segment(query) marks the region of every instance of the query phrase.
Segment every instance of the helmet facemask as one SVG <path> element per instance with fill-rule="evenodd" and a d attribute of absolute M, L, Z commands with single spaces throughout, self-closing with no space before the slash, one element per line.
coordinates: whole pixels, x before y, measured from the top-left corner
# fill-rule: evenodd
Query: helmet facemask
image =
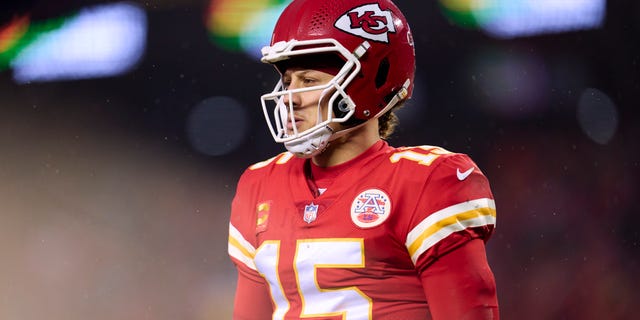
<path fill-rule="evenodd" d="M 329 82 L 325 84 L 311 87 L 289 89 L 285 87 L 281 78 L 271 93 L 263 95 L 261 99 L 264 114 L 271 133 L 276 142 L 283 143 L 289 151 L 300 157 L 312 157 L 323 151 L 331 140 L 335 138 L 331 123 L 338 123 L 343 124 L 351 118 L 355 111 L 355 104 L 346 92 L 346 88 L 357 75 L 360 70 L 360 63 L 357 56 L 349 52 L 333 39 L 317 39 L 319 40 L 300 41 L 292 40 L 285 43 L 277 43 L 272 46 L 263 48 L 263 61 L 274 64 L 281 74 L 286 70 L 281 65 L 302 57 L 311 64 L 306 68 L 323 71 L 322 65 L 314 65 L 314 55 L 323 54 L 332 54 L 339 58 L 343 66 L 332 66 L 340 69 Z M 315 125 L 301 132 L 295 122 L 293 96 L 308 91 L 321 91 L 317 107 L 317 120 Z M 290 124 L 292 129 L 287 129 Z M 295 62 L 289 65 L 295 66 Z M 288 97 L 288 103 L 284 100 Z"/>

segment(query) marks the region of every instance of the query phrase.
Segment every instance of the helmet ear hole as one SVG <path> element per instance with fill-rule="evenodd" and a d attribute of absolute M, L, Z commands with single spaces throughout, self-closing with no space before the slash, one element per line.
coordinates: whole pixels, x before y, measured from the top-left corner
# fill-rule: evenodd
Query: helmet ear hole
<path fill-rule="evenodd" d="M 380 88 L 381 87 L 386 83 L 387 77 L 389 73 L 389 67 L 390 69 L 389 61 L 387 57 L 386 57 L 381 60 L 381 61 L 378 67 L 377 73 L 375 78 L 375 82 L 376 88 Z"/>
<path fill-rule="evenodd" d="M 333 111 L 335 116 L 339 118 L 343 117 L 350 111 L 349 109 L 349 105 L 346 99 L 342 97 L 342 99 L 337 100 L 334 102 Z"/>

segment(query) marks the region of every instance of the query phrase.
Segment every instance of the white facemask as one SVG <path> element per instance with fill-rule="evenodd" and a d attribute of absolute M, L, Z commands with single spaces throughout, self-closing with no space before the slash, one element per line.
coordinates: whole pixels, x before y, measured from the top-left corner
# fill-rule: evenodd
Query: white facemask
<path fill-rule="evenodd" d="M 271 133 L 275 141 L 284 144 L 289 151 L 300 157 L 312 157 L 323 151 L 331 140 L 335 138 L 334 131 L 329 125 L 333 123 L 343 123 L 350 119 L 355 112 L 355 104 L 346 93 L 344 89 L 360 71 L 360 63 L 355 55 L 351 54 L 333 39 L 320 39 L 303 42 L 297 42 L 293 40 L 287 43 L 279 43 L 271 47 L 264 47 L 263 52 L 263 61 L 273 63 L 288 59 L 297 55 L 310 54 L 325 52 L 334 52 L 346 58 L 345 63 L 334 77 L 327 84 L 305 88 L 287 89 L 280 80 L 272 92 L 261 96 L 261 102 L 266 120 Z M 316 124 L 310 128 L 300 132 L 296 125 L 294 114 L 293 95 L 317 90 L 321 91 L 317 108 L 318 112 Z M 311 44 L 316 45 L 320 43 L 326 45 L 321 47 L 291 51 L 292 47 Z M 339 100 L 341 112 L 337 117 L 333 112 L 332 106 Z M 326 102 L 328 107 L 323 111 L 320 101 Z M 291 125 L 292 129 L 287 130 L 287 124 Z M 285 103 L 285 97 L 289 99 L 289 103 Z"/>

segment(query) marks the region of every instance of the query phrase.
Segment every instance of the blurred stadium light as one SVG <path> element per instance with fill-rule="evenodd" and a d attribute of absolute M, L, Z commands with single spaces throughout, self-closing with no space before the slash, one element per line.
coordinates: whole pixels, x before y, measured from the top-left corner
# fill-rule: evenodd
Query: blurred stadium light
<path fill-rule="evenodd" d="M 292 0 L 247 0 L 243 1 L 231 0 L 211 0 L 207 14 L 206 21 L 206 26 L 212 41 L 220 47 L 233 52 L 243 52 L 252 57 L 259 57 L 261 47 L 269 43 L 271 36 L 271 31 L 275 25 L 278 16 Z"/>
<path fill-rule="evenodd" d="M 604 20 L 606 9 L 606 0 L 565 0 L 561 1 L 555 0 L 439 0 L 443 13 L 459 26 L 475 28 L 479 28 L 489 35 L 496 38 L 510 38 L 551 33 L 556 33 L 597 28 L 601 26 Z"/>
<path fill-rule="evenodd" d="M 145 11 L 133 3 L 121 2 L 87 7 L 72 15 L 43 21 L 30 21 L 28 16 L 19 17 L 0 30 L 0 69 L 13 68 L 15 81 L 19 83 L 82 79 L 120 75 L 130 70 L 140 61 L 146 45 L 147 20 Z"/>
<path fill-rule="evenodd" d="M 19 49 L 20 45 L 24 46 L 26 41 L 19 42 L 19 40 L 23 38 L 29 28 L 30 18 L 28 15 L 14 17 L 12 21 L 0 29 L 0 71 L 5 70 L 8 66 L 12 58 Z"/>

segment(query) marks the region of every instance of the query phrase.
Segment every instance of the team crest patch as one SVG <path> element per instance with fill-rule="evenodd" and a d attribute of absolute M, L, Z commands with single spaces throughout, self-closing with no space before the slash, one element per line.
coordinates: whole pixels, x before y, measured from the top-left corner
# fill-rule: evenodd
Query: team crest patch
<path fill-rule="evenodd" d="M 334 24 L 336 28 L 351 34 L 367 39 L 380 42 L 388 43 L 389 39 L 388 34 L 396 32 L 391 10 L 382 10 L 377 3 L 360 6 L 351 10 L 340 17 Z"/>
<path fill-rule="evenodd" d="M 359 194 L 354 200 L 351 207 L 351 216 L 352 220 L 358 227 L 365 228 L 369 228 L 377 226 L 383 223 L 389 216 L 391 212 L 391 202 L 389 196 L 384 192 L 378 189 L 369 189 Z"/>

